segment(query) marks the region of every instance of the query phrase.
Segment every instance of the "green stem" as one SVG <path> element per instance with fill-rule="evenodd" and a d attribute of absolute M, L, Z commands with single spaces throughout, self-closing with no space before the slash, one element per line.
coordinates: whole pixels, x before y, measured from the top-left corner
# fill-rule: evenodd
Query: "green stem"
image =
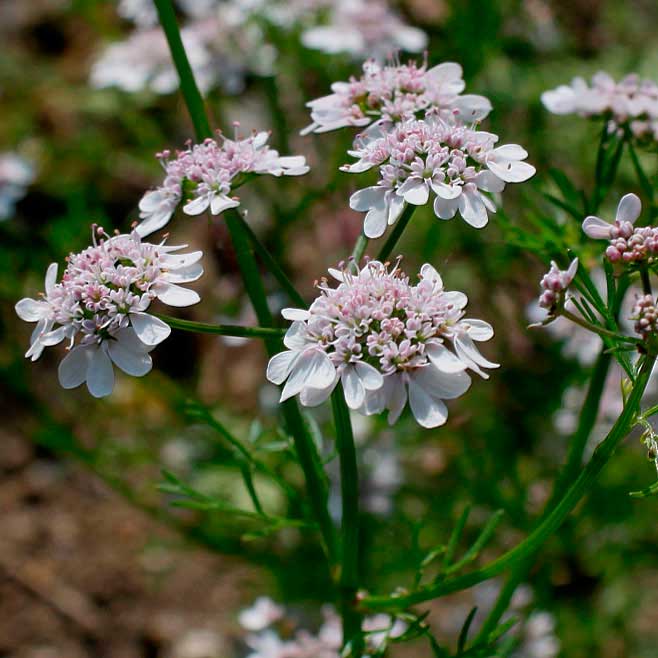
<path fill-rule="evenodd" d="M 641 340 L 633 337 L 623 335 L 594 324 L 564 309 L 559 313 L 564 317 L 584 328 L 603 337 L 611 338 L 617 341 L 621 341 L 636 344 L 641 343 Z"/>
<path fill-rule="evenodd" d="M 256 252 L 269 272 L 273 275 L 290 298 L 290 300 L 302 308 L 306 308 L 307 304 L 285 273 L 264 245 L 260 241 L 258 237 L 249 225 L 237 211 L 233 216 L 237 216 L 243 230 L 248 236 Z"/>
<path fill-rule="evenodd" d="M 411 218 L 417 206 L 407 204 L 404 209 L 396 224 L 379 253 L 377 258 L 380 262 L 384 262 L 389 256 L 395 247 Z"/>
<path fill-rule="evenodd" d="M 285 423 L 294 440 L 300 464 L 304 473 L 312 509 L 320 528 L 329 562 L 333 564 L 336 553 L 335 529 L 328 512 L 328 493 L 326 479 L 309 427 L 303 418 L 295 400 L 288 400 L 282 406 Z M 197 139 L 201 140 L 211 135 L 207 114 L 183 45 L 171 0 L 155 0 L 160 20 L 168 41 L 174 63 L 181 81 L 181 89 L 195 128 Z M 252 303 L 260 325 L 267 327 L 272 326 L 272 318 L 254 255 L 250 247 L 250 238 L 235 212 L 226 212 L 226 221 L 235 250 L 238 263 L 247 293 Z M 280 349 L 280 338 L 265 338 L 265 344 L 268 354 L 273 355 Z"/>
<path fill-rule="evenodd" d="M 340 574 L 341 612 L 343 623 L 343 645 L 351 644 L 351 655 L 360 656 L 363 645 L 361 634 L 361 616 L 356 609 L 356 596 L 359 584 L 358 562 L 359 558 L 359 486 L 357 460 L 351 422 L 342 387 L 339 382 L 331 397 L 332 407 L 335 423 L 337 446 L 340 463 L 341 500 L 342 508 L 341 535 L 341 570 Z"/>
<path fill-rule="evenodd" d="M 572 510 L 592 486 L 619 444 L 635 424 L 635 416 L 656 358 L 648 355 L 643 361 L 633 389 L 621 414 L 611 430 L 595 451 L 592 457 L 575 482 L 571 485 L 562 498 L 525 540 L 503 555 L 482 568 L 455 578 L 422 587 L 415 592 L 391 596 L 367 596 L 362 599 L 362 607 L 367 610 L 396 610 L 405 609 L 412 605 L 471 587 L 480 582 L 490 579 L 528 559 L 560 526 Z"/>
<path fill-rule="evenodd" d="M 159 318 L 166 322 L 171 328 L 186 331 L 207 334 L 249 338 L 274 339 L 280 339 L 285 333 L 285 329 L 266 327 L 248 327 L 237 325 L 216 325 L 181 319 L 159 314 L 154 314 Z"/>
<path fill-rule="evenodd" d="M 581 410 L 576 431 L 570 443 L 565 466 L 557 479 L 550 499 L 545 508 L 544 517 L 553 507 L 555 502 L 564 492 L 567 486 L 573 482 L 581 465 L 583 455 L 586 444 L 595 424 L 601 399 L 612 358 L 610 354 L 606 352 L 604 347 L 597 357 L 584 404 Z M 482 626 L 473 644 L 484 640 L 494 629 L 505 612 L 517 587 L 527 576 L 534 562 L 534 554 L 530 554 L 528 558 L 514 567 L 507 581 L 499 594 L 496 602 Z"/>
<path fill-rule="evenodd" d="M 200 141 L 212 135 L 203 100 L 195 80 L 181 37 L 174 9 L 171 0 L 154 0 L 161 25 L 166 37 L 174 64 L 179 77 L 181 90 L 193 124 L 197 139 Z"/>
<path fill-rule="evenodd" d="M 362 232 L 358 238 L 355 244 L 351 254 L 350 258 L 354 264 L 358 267 L 368 245 L 369 240 Z"/>

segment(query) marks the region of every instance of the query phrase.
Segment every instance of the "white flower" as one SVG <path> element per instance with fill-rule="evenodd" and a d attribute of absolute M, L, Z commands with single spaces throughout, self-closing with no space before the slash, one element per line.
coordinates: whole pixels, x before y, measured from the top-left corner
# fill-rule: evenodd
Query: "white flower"
<path fill-rule="evenodd" d="M 268 597 L 261 596 L 257 598 L 252 606 L 241 611 L 238 618 L 240 625 L 248 631 L 261 631 L 283 618 L 285 611 L 282 606 L 278 605 Z"/>
<path fill-rule="evenodd" d="M 582 226 L 583 230 L 588 237 L 595 239 L 604 239 L 608 240 L 619 237 L 629 238 L 633 231 L 633 225 L 641 213 L 641 202 L 637 195 L 631 193 L 623 196 L 618 205 L 615 221 L 614 223 L 610 223 L 596 216 L 589 216 L 584 219 Z"/>
<path fill-rule="evenodd" d="M 419 283 L 413 287 L 397 265 L 391 270 L 378 261 L 371 261 L 354 275 L 348 271 L 328 270 L 339 282 L 338 288 L 329 288 L 325 280 L 320 285 L 321 294 L 307 310 L 285 309 L 282 315 L 293 322 L 284 339 L 287 350 L 272 357 L 268 365 L 267 378 L 276 385 L 286 383 L 281 396 L 282 401 L 297 394 L 304 406 L 314 406 L 325 401 L 340 380 L 348 407 L 368 416 L 389 409 L 389 422 L 395 423 L 408 400 L 414 417 L 422 427 L 435 427 L 447 421 L 447 409 L 443 401 L 459 397 L 469 388 L 471 379 L 465 372 L 468 368 L 487 378 L 482 368 L 498 367 L 480 354 L 472 341 L 487 341 L 493 336 L 493 330 L 485 321 L 463 319 L 467 298 L 463 293 L 444 291 L 441 276 L 427 263 L 421 270 Z"/>

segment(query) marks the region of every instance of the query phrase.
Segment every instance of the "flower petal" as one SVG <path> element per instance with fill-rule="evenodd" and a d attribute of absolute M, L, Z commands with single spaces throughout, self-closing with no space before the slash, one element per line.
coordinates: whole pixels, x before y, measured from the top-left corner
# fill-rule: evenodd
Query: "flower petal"
<path fill-rule="evenodd" d="M 122 341 L 120 337 L 116 340 L 109 341 L 108 346 L 108 352 L 111 359 L 122 371 L 131 376 L 140 377 L 146 375 L 152 368 L 152 360 L 150 355 L 144 351 L 138 351 L 131 349 L 129 345 Z"/>
<path fill-rule="evenodd" d="M 640 199 L 637 195 L 631 193 L 623 196 L 618 205 L 616 216 L 616 220 L 622 222 L 627 221 L 633 224 L 640 215 L 642 207 Z"/>
<path fill-rule="evenodd" d="M 478 192 L 464 192 L 459 198 L 459 208 L 462 218 L 469 224 L 475 228 L 483 228 L 488 222 L 488 216 L 486 208 Z"/>
<path fill-rule="evenodd" d="M 87 387 L 92 396 L 99 398 L 110 395 L 114 387 L 114 372 L 111 360 L 107 352 L 107 348 L 102 345 L 92 352 L 87 371 Z"/>
<path fill-rule="evenodd" d="M 15 311 L 20 319 L 27 322 L 36 322 L 43 318 L 48 311 L 48 307 L 46 303 L 42 301 L 29 298 L 24 298 L 15 304 Z"/>
<path fill-rule="evenodd" d="M 181 287 L 175 284 L 161 283 L 153 288 L 156 295 L 163 303 L 175 307 L 186 307 L 200 302 L 200 297 L 196 291 Z"/>
<path fill-rule="evenodd" d="M 429 198 L 429 185 L 425 180 L 418 177 L 412 176 L 407 179 L 397 190 L 397 194 L 403 197 L 406 202 L 419 206 L 426 204 Z"/>
<path fill-rule="evenodd" d="M 156 317 L 146 313 L 138 312 L 130 314 L 130 321 L 135 333 L 141 342 L 150 346 L 154 346 L 165 340 L 171 334 L 171 328 L 166 322 Z"/>
<path fill-rule="evenodd" d="M 61 386 L 66 389 L 72 389 L 77 387 L 83 383 L 87 377 L 87 372 L 91 357 L 93 352 L 99 349 L 96 345 L 90 346 L 79 346 L 72 348 L 60 363 L 58 367 L 58 377 Z"/>
<path fill-rule="evenodd" d="M 196 198 L 187 203 L 183 208 L 183 212 L 188 215 L 198 215 L 202 213 L 208 209 L 211 200 L 209 195 L 207 194 Z"/>
<path fill-rule="evenodd" d="M 374 206 L 382 204 L 386 191 L 382 186 L 372 186 L 357 191 L 351 195 L 349 202 L 350 208 L 356 211 L 362 212 L 366 212 Z"/>
<path fill-rule="evenodd" d="M 360 361 L 353 365 L 364 387 L 368 391 L 372 391 L 380 389 L 384 383 L 384 378 L 378 370 L 369 364 Z"/>
<path fill-rule="evenodd" d="M 351 409 L 358 409 L 364 403 L 365 397 L 365 389 L 361 380 L 358 375 L 354 366 L 348 364 L 343 371 L 341 376 L 341 380 L 343 387 L 344 395 L 347 405 Z"/>
<path fill-rule="evenodd" d="M 593 239 L 609 239 L 610 237 L 611 224 L 600 218 L 595 216 L 587 216 L 582 224 L 582 228 L 587 236 Z"/>
<path fill-rule="evenodd" d="M 446 421 L 448 416 L 448 411 L 446 405 L 439 399 L 431 397 L 416 381 L 412 376 L 409 386 L 409 397 L 410 407 L 413 415 L 416 420 L 421 426 L 429 429 L 443 425 Z"/>
<path fill-rule="evenodd" d="M 289 350 L 274 355 L 268 362 L 266 374 L 267 379 L 274 384 L 279 385 L 286 380 L 290 373 L 300 352 Z"/>

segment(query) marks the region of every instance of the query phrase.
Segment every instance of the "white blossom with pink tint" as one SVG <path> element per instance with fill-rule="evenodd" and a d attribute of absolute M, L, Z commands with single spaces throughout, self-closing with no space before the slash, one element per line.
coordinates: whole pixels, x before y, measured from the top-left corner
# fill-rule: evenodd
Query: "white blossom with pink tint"
<path fill-rule="evenodd" d="M 189 306 L 200 301 L 197 293 L 179 285 L 197 280 L 204 273 L 200 264 L 201 252 L 175 253 L 184 247 L 143 243 L 137 233 L 109 236 L 99 228 L 94 231 L 94 244 L 81 252 L 69 255 L 61 281 L 57 284 L 57 264 L 50 264 L 46 277 L 45 292 L 40 299 L 22 299 L 16 305 L 16 312 L 22 320 L 37 323 L 26 357 L 37 360 L 44 348 L 68 340 L 68 353 L 59 366 L 59 381 L 64 388 L 74 388 L 85 382 L 92 396 L 101 397 L 111 394 L 114 383 L 113 363 L 126 373 L 135 376 L 144 376 L 151 368 L 150 351 L 169 336 L 170 328 L 164 321 L 146 312 L 154 299 L 175 307 Z"/>
<path fill-rule="evenodd" d="M 319 50 L 329 54 L 348 53 L 356 58 L 374 57 L 382 58 L 400 50 L 414 53 L 423 51 L 427 44 L 427 36 L 422 30 L 405 24 L 397 14 L 392 11 L 389 3 L 382 0 L 335 0 L 329 4 L 327 24 L 309 27 L 302 32 L 301 38 L 302 44 L 308 48 Z"/>
<path fill-rule="evenodd" d="M 396 125 L 392 131 L 372 130 L 358 137 L 350 154 L 359 160 L 353 164 L 343 166 L 342 170 L 352 173 L 359 173 L 379 166 L 380 178 L 378 184 L 358 191 L 350 197 L 350 208 L 367 213 L 364 222 L 364 232 L 367 237 L 376 238 L 384 233 L 387 226 L 395 223 L 401 214 L 405 204 L 425 205 L 434 194 L 433 210 L 437 218 L 449 220 L 458 212 L 467 223 L 476 228 L 483 228 L 488 222 L 488 212 L 496 212 L 496 206 L 489 194 L 502 192 L 507 182 L 523 182 L 535 174 L 535 168 L 525 161 L 528 153 L 520 146 L 513 144 L 496 147 L 498 135 L 473 129 L 454 120 L 432 114 L 422 120 L 410 120 Z"/>
<path fill-rule="evenodd" d="M 422 427 L 435 427 L 446 423 L 448 412 L 443 400 L 458 398 L 469 388 L 471 380 L 465 371 L 470 369 L 487 378 L 482 369 L 499 367 L 480 354 L 473 341 L 488 341 L 494 334 L 489 324 L 480 320 L 463 318 L 467 299 L 463 293 L 444 291 L 442 279 L 430 264 L 423 265 L 416 286 L 396 265 L 391 269 L 379 261 L 371 261 L 353 275 L 348 268 L 329 272 L 340 284 L 332 289 L 325 279 L 319 286 L 321 293 L 307 310 L 285 309 L 284 318 L 294 321 L 283 340 L 288 350 L 274 356 L 268 364 L 267 378 L 275 384 L 285 384 L 280 400 L 297 395 L 304 406 L 315 406 L 325 401 L 340 380 L 348 407 L 366 415 L 376 414 L 388 409 L 391 425 L 398 419 L 408 400 L 413 415 Z"/>
<path fill-rule="evenodd" d="M 658 84 L 651 80 L 644 80 L 635 74 L 627 75 L 618 83 L 606 72 L 599 72 L 592 77 L 590 85 L 581 77 L 574 78 L 570 85 L 560 85 L 555 89 L 544 92 L 541 97 L 543 105 L 551 112 L 559 115 L 576 114 L 586 117 L 597 117 L 609 119 L 611 123 L 610 128 L 614 130 L 628 126 L 635 137 L 642 138 L 647 137 L 655 140 L 658 135 Z"/>
<path fill-rule="evenodd" d="M 584 219 L 582 226 L 583 230 L 588 237 L 596 239 L 612 240 L 621 237 L 626 239 L 630 238 L 633 233 L 633 226 L 641 213 L 642 208 L 640 199 L 636 195 L 631 193 L 623 196 L 618 205 L 615 220 L 612 224 L 596 216 L 589 216 Z"/>
<path fill-rule="evenodd" d="M 228 209 L 239 206 L 239 199 L 232 193 L 233 189 L 243 183 L 250 174 L 259 175 L 266 174 L 276 176 L 294 176 L 306 174 L 309 169 L 303 156 L 280 156 L 278 152 L 267 145 L 269 132 L 258 132 L 247 138 L 231 140 L 219 134 L 217 139 L 208 138 L 201 144 L 189 144 L 186 150 L 176 152 L 174 158 L 168 150 L 157 154 L 165 171 L 165 177 L 161 186 L 146 193 L 139 204 L 141 222 L 135 229 L 143 237 L 160 229 L 167 224 L 179 204 L 184 201 L 183 212 L 188 215 L 197 215 L 209 210 L 215 216 Z"/>
<path fill-rule="evenodd" d="M 539 298 L 539 306 L 547 310 L 552 316 L 560 306 L 564 304 L 566 292 L 571 284 L 576 274 L 578 267 L 578 259 L 574 258 L 566 270 L 560 270 L 555 262 L 551 261 L 550 270 L 541 278 L 540 285 L 542 292 Z"/>
<path fill-rule="evenodd" d="M 634 327 L 635 331 L 645 340 L 656 335 L 658 328 L 658 308 L 652 295 L 647 294 L 643 295 L 637 295 L 635 301 L 630 317 L 635 322 Z"/>
<path fill-rule="evenodd" d="M 348 126 L 363 127 L 375 122 L 389 130 L 394 124 L 418 117 L 429 109 L 439 110 L 451 116 L 456 115 L 466 121 L 478 121 L 486 117 L 491 110 L 491 104 L 485 97 L 477 95 L 460 95 L 465 87 L 462 68 L 458 63 L 446 62 L 428 69 L 426 63 L 419 65 L 412 61 L 406 64 L 393 64 L 383 65 L 371 60 L 363 64 L 363 75 L 359 78 L 352 77 L 348 82 L 336 82 L 331 85 L 332 94 L 310 101 L 307 105 L 311 110 L 312 123 L 303 130 L 302 134 L 326 132 Z"/>

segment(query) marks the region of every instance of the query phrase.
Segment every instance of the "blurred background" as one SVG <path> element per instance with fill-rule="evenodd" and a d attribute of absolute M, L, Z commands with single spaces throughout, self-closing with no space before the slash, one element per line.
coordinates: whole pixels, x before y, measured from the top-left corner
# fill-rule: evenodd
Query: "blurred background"
<path fill-rule="evenodd" d="M 31 330 L 13 313 L 16 300 L 42 290 L 46 266 L 89 244 L 91 223 L 126 232 L 136 218 L 140 195 L 162 178 L 155 151 L 180 147 L 194 135 L 149 0 L 32 0 L 0 2 L 0 374 L 2 422 L 0 429 L 0 657 L 217 658 L 247 655 L 236 613 L 263 593 L 290 604 L 312 625 L 330 589 L 315 536 L 291 527 L 269 534 L 237 515 L 176 509 L 158 488 L 164 468 L 203 492 L 249 509 L 237 460 L 211 419 L 253 446 L 291 486 L 286 491 L 256 477 L 256 485 L 271 509 L 283 515 L 303 507 L 303 481 L 275 421 L 276 389 L 264 383 L 265 354 L 261 344 L 176 332 L 154 354 L 155 370 L 142 380 L 120 376 L 113 396 L 97 402 L 83 389 L 65 392 L 57 383 L 57 349 L 30 365 L 23 357 Z M 532 182 L 507 189 L 502 216 L 479 233 L 459 220 L 438 223 L 428 207 L 418 210 L 400 247 L 409 274 L 429 260 L 443 275 L 447 288 L 467 291 L 471 313 L 492 323 L 498 334 L 484 352 L 502 365 L 489 382 L 475 381 L 469 395 L 451 405 L 450 422 L 436 431 L 422 431 L 406 414 L 394 435 L 381 418 L 357 419 L 363 477 L 364 574 L 380 593 L 411 582 L 419 548 L 444 542 L 467 501 L 474 505 L 465 535 L 472 540 L 493 510 L 504 509 L 504 519 L 482 560 L 495 557 L 525 536 L 544 506 L 563 458 L 597 346 L 581 336 L 526 328 L 545 264 L 524 250 L 512 225 L 523 226 L 533 216 L 548 217 L 568 235 L 577 235 L 577 225 L 542 195 L 556 190 L 550 169 L 559 167 L 576 187 L 591 191 L 599 127 L 581 118 L 550 116 L 538 100 L 542 91 L 603 69 L 617 78 L 634 71 L 658 81 L 658 7 L 654 1 L 412 0 L 394 3 L 395 21 L 376 2 L 366 9 L 361 42 L 347 34 L 328 3 L 186 0 L 177 4 L 186 42 L 215 126 L 228 133 L 272 128 L 275 148 L 308 157 L 312 172 L 301 180 L 259 179 L 240 191 L 249 222 L 282 262 L 303 294 L 312 300 L 314 281 L 350 252 L 364 216 L 348 209 L 347 198 L 364 180 L 338 171 L 354 133 L 298 136 L 309 119 L 303 103 L 328 92 L 330 82 L 358 75 L 365 56 L 426 49 L 430 65 L 448 60 L 462 63 L 468 92 L 487 95 L 495 106 L 484 128 L 526 148 L 539 173 Z M 657 529 L 655 499 L 632 500 L 627 494 L 652 482 L 656 475 L 636 436 L 620 450 L 589 497 L 545 548 L 513 604 L 521 619 L 515 657 L 658 657 Z M 173 241 L 203 249 L 206 274 L 197 285 L 204 301 L 181 316 L 205 322 L 254 323 L 223 222 L 181 216 L 169 225 Z M 496 599 L 498 581 L 428 604 L 432 629 L 441 640 L 454 641 L 471 607 L 480 606 L 476 623 Z M 625 161 L 603 209 L 611 215 L 620 194 L 639 190 L 631 165 Z M 335 470 L 328 410 L 318 409 L 315 429 L 331 475 Z M 621 405 L 614 372 L 594 439 L 599 440 Z M 394 647 L 394 656 L 429 656 L 425 644 Z M 273 308 L 288 304 L 269 280 Z M 655 153 L 644 153 L 645 172 L 656 172 Z M 370 34 L 390 19 L 390 35 Z"/>

